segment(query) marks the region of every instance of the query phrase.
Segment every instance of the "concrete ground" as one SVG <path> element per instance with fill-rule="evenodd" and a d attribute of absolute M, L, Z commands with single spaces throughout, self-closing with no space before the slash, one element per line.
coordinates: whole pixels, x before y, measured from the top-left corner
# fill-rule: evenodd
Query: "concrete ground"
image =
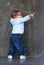
<path fill-rule="evenodd" d="M 17 58 L 14 58 L 12 61 L 7 59 L 6 57 L 0 57 L 0 65 L 44 65 L 44 52 L 42 52 L 42 53 L 35 57 L 29 57 L 25 60 L 21 60 Z"/>

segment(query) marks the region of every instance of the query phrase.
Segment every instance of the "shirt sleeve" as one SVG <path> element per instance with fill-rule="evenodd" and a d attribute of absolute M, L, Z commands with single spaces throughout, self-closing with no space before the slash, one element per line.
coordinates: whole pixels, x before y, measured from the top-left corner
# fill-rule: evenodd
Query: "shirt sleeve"
<path fill-rule="evenodd" d="M 20 18 L 10 20 L 10 23 L 13 25 L 23 23 L 31 19 L 28 14 L 27 16 Z"/>

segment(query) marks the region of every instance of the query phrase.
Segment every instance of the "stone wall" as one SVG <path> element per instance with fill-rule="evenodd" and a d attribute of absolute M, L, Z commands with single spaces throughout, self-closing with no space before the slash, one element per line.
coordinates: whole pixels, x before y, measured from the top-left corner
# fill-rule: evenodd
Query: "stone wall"
<path fill-rule="evenodd" d="M 9 39 L 11 32 L 12 27 L 10 23 L 9 24 L 10 15 L 11 11 L 15 9 L 20 9 L 23 13 L 23 15 L 26 15 L 30 13 L 30 11 L 34 10 L 32 11 L 36 10 L 35 9 L 36 0 L 0 0 L 0 56 L 6 56 L 7 54 L 8 49 L 9 45 Z M 27 55 L 35 56 L 36 55 L 36 51 L 35 38 L 35 20 L 33 19 L 34 20 L 30 20 L 30 21 L 25 23 L 25 32 L 23 36 L 24 43 L 25 49 Z"/>
<path fill-rule="evenodd" d="M 44 51 L 44 0 L 36 0 L 36 9 L 37 13 L 36 18 L 36 53 L 37 55 Z"/>

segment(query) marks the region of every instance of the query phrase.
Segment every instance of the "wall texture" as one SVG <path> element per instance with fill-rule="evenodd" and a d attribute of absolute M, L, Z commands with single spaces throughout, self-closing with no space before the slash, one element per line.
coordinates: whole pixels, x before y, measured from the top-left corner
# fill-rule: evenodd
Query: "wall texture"
<path fill-rule="evenodd" d="M 37 0 L 36 3 L 36 9 L 37 13 L 36 18 L 36 54 L 38 54 L 44 51 L 44 0 Z"/>
<path fill-rule="evenodd" d="M 24 40 L 24 46 L 25 46 L 26 55 L 35 56 L 41 50 L 39 49 L 39 51 L 38 51 L 38 48 L 41 48 L 41 46 L 39 46 L 39 44 L 40 42 L 39 42 L 41 39 L 38 40 L 38 38 L 40 38 L 40 37 L 38 37 L 38 35 L 42 35 L 40 34 L 41 30 L 43 31 L 43 33 L 44 33 L 43 29 L 40 30 L 40 28 L 38 27 L 39 26 L 39 23 L 38 23 L 39 21 L 42 21 L 43 22 L 43 18 L 41 19 L 41 17 L 39 17 L 41 12 L 41 13 L 41 16 L 43 17 L 42 13 L 41 13 L 42 12 L 41 9 L 40 9 L 41 7 L 39 8 L 39 6 L 41 6 L 41 3 L 40 3 L 40 5 L 39 5 L 39 2 L 41 2 L 42 0 L 0 0 L 0 56 L 6 56 L 7 55 L 8 47 L 9 47 L 9 38 L 11 33 L 11 29 L 12 29 L 12 27 L 11 24 L 9 23 L 9 19 L 10 19 L 10 14 L 12 10 L 14 10 L 14 9 L 20 9 L 23 12 L 23 15 L 26 15 L 29 14 L 31 11 L 36 11 L 37 15 L 35 16 L 35 18 L 29 21 L 30 21 L 25 23 L 25 32 L 23 36 L 23 40 Z M 37 41 L 36 41 L 36 35 L 37 35 Z M 40 26 L 41 26 L 41 24 L 43 24 L 43 23 L 40 23 Z M 39 12 L 39 15 L 38 15 L 38 12 Z M 39 32 L 37 32 L 38 30 Z M 40 27 L 43 28 L 43 27 Z M 37 45 L 36 42 L 37 42 Z M 44 7 L 42 6 L 42 7 Z M 36 22 L 38 22 L 36 23 Z M 44 46 L 42 45 L 42 46 Z M 43 8 L 42 8 L 43 9 Z M 39 9 L 40 9 L 40 10 Z M 39 18 L 39 19 L 38 18 Z M 38 24 L 38 25 L 37 25 Z M 40 30 L 40 31 L 39 30 Z M 37 32 L 37 33 L 36 32 Z M 43 39 L 43 38 L 42 38 Z M 37 41 L 38 41 L 38 42 Z M 43 42 L 44 42 L 44 41 Z"/>

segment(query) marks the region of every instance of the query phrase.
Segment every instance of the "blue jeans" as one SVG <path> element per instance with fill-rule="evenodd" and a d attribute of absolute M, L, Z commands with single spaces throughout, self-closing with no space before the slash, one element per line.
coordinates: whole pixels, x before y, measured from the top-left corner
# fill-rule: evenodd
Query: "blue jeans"
<path fill-rule="evenodd" d="M 10 44 L 9 48 L 8 55 L 13 55 L 15 51 L 15 47 L 18 51 L 19 55 L 25 55 L 24 47 L 23 46 L 22 35 L 18 34 L 11 34 L 10 39 Z"/>

